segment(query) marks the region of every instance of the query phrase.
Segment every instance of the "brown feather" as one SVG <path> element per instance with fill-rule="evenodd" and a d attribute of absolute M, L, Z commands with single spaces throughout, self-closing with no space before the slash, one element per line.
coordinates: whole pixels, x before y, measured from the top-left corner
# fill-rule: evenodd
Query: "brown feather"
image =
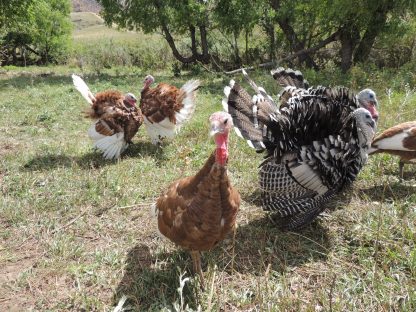
<path fill-rule="evenodd" d="M 102 120 L 99 120 L 95 125 L 95 130 L 99 133 L 106 136 L 110 136 L 114 134 L 115 133 L 115 129 L 112 129 L 111 126 L 112 125 L 110 122 L 110 126 L 106 121 Z"/>
<path fill-rule="evenodd" d="M 416 151 L 416 121 L 412 123 L 414 124 L 413 125 L 411 129 L 409 129 L 409 136 L 403 140 L 403 146 L 406 148 L 411 149 Z"/>
<path fill-rule="evenodd" d="M 117 117 L 117 115 L 122 115 L 122 111 L 124 106 L 123 99 L 124 101 L 124 95 L 118 91 L 110 90 L 97 93 L 90 109 L 86 116 L 94 119 L 105 118 L 110 118 Z"/>
<path fill-rule="evenodd" d="M 405 122 L 394 126 L 387 129 L 380 134 L 376 136 L 376 137 L 373 141 L 372 145 L 376 147 L 376 143 L 381 140 L 387 138 L 391 137 L 404 131 L 410 128 L 416 127 L 416 121 L 412 121 L 408 122 Z M 412 130 L 412 134 L 416 132 L 416 130 Z"/>
<path fill-rule="evenodd" d="M 403 147 L 411 151 L 402 150 L 388 149 L 378 149 L 372 152 L 372 154 L 381 153 L 386 153 L 400 157 L 400 175 L 402 178 L 403 172 L 403 163 L 414 163 L 414 160 L 416 160 L 416 121 L 412 121 L 399 124 L 389 128 L 380 134 L 374 139 L 372 143 L 372 147 L 378 148 L 377 143 L 383 140 L 407 131 L 409 135 L 403 139 L 402 142 Z"/>
<path fill-rule="evenodd" d="M 139 107 L 129 105 L 125 100 L 125 96 L 118 91 L 109 90 L 97 93 L 91 107 L 86 113 L 86 117 L 101 120 L 96 124 L 95 128 L 98 133 L 108 136 L 124 131 L 124 137 L 127 142 L 131 142 L 131 140 L 137 132 L 143 121 L 143 116 Z"/>
<path fill-rule="evenodd" d="M 182 102 L 185 96 L 185 92 L 173 86 L 164 83 L 160 83 L 154 88 L 146 88 L 142 90 L 141 97 L 141 102 L 140 107 L 143 114 L 152 122 L 158 123 L 167 118 L 173 123 L 176 123 L 175 113 L 180 111 L 183 106 Z"/>
<path fill-rule="evenodd" d="M 181 179 L 172 183 L 165 194 L 158 198 L 156 205 L 159 211 L 158 218 L 158 226 L 161 233 L 177 244 L 187 249 L 192 250 L 202 251 L 211 249 L 229 233 L 235 226 L 236 216 L 240 203 L 240 198 L 239 194 L 231 185 L 228 178 L 226 167 L 215 164 L 215 156 L 213 153 L 203 167 L 195 176 Z"/>

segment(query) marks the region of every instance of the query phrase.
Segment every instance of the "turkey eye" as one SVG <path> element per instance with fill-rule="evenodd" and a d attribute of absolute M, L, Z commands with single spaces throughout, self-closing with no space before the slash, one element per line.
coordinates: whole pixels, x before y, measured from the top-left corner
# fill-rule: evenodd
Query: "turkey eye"
<path fill-rule="evenodd" d="M 228 120 L 227 118 L 224 122 L 224 124 L 227 124 Z"/>

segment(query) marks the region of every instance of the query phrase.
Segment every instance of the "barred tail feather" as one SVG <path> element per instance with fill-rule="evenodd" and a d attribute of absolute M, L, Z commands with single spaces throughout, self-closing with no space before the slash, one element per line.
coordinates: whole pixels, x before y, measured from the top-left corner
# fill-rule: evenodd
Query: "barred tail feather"
<path fill-rule="evenodd" d="M 299 71 L 295 71 L 291 69 L 286 69 L 282 67 L 279 67 L 274 70 L 270 71 L 273 77 L 281 87 L 293 86 L 297 88 L 307 89 L 309 86 L 308 82 L 304 79 L 303 74 Z"/>
<path fill-rule="evenodd" d="M 123 132 L 119 132 L 111 136 L 106 136 L 103 138 L 94 141 L 93 146 L 98 149 L 103 153 L 103 157 L 106 159 L 115 159 L 120 157 L 121 153 L 125 151 L 129 144 L 125 141 Z"/>
<path fill-rule="evenodd" d="M 80 93 L 87 101 L 90 105 L 92 105 L 95 98 L 93 94 L 91 92 L 89 88 L 83 80 L 82 78 L 74 74 L 72 74 L 73 83 L 75 87 Z"/>
<path fill-rule="evenodd" d="M 223 108 L 232 116 L 233 120 L 234 128 L 238 136 L 246 139 L 249 146 L 259 151 L 265 150 L 265 146 L 263 142 L 262 129 L 254 122 L 258 117 L 253 115 L 258 113 L 253 109 L 254 105 L 251 97 L 240 85 L 236 84 L 234 80 L 231 80 L 229 86 L 224 87 L 224 93 L 226 97 L 222 102 Z"/>
<path fill-rule="evenodd" d="M 179 127 L 185 122 L 191 118 L 195 110 L 195 91 L 199 88 L 200 84 L 200 80 L 191 80 L 187 82 L 181 87 L 181 90 L 185 92 L 185 96 L 182 102 L 183 106 L 181 110 L 175 114 L 177 125 Z"/>
<path fill-rule="evenodd" d="M 278 221 L 282 229 L 290 231 L 299 230 L 305 227 L 311 223 L 320 213 L 322 211 L 322 207 L 318 206 L 315 207 L 310 209 L 304 212 L 297 214 L 297 215 L 285 218 L 280 218 Z"/>
<path fill-rule="evenodd" d="M 275 212 L 280 226 L 286 230 L 296 230 L 304 227 L 313 221 L 325 208 L 324 204 L 334 197 L 336 193 L 333 191 L 328 191 L 326 194 L 319 196 L 312 197 L 311 194 L 295 198 L 291 198 L 283 196 L 278 196 L 276 197 L 271 194 L 263 193 L 263 208 L 267 211 Z"/>

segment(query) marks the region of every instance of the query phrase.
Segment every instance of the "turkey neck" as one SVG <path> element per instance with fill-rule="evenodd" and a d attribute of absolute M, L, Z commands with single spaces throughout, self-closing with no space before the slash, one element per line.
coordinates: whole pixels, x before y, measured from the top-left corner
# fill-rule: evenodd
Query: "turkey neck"
<path fill-rule="evenodd" d="M 152 83 L 150 82 L 146 83 L 145 83 L 141 91 L 141 95 L 142 94 L 148 91 L 150 86 Z"/>
<path fill-rule="evenodd" d="M 215 135 L 216 151 L 215 155 L 215 159 L 216 163 L 222 166 L 225 166 L 227 162 L 228 156 L 228 132 L 224 133 L 219 133 Z"/>

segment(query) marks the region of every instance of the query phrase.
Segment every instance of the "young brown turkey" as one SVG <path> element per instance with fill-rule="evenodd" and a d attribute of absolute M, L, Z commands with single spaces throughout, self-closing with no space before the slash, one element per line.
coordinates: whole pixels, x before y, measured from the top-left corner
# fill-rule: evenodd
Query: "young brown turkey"
<path fill-rule="evenodd" d="M 264 209 L 275 213 L 282 227 L 292 230 L 300 228 L 310 223 L 324 208 L 324 204 L 354 180 L 367 160 L 367 151 L 375 133 L 375 123 L 368 110 L 361 108 L 354 93 L 346 88 L 327 88 L 326 92 L 318 95 L 307 94 L 290 98 L 288 107 L 280 110 L 263 88 L 259 87 L 243 72 L 256 93 L 253 97 L 233 80 L 224 90 L 226 97 L 223 102 L 224 109 L 231 114 L 237 134 L 247 140 L 248 144 L 258 152 L 266 151 L 266 156 L 260 167 L 259 179 Z"/>
<path fill-rule="evenodd" d="M 416 120 L 399 124 L 387 129 L 377 136 L 373 141 L 368 154 L 385 153 L 400 156 L 399 167 L 399 174 L 400 178 L 403 178 L 403 170 L 404 164 L 416 164 Z"/>
<path fill-rule="evenodd" d="M 279 95 L 280 109 L 288 106 L 290 97 L 299 96 L 301 97 L 305 95 L 327 96 L 326 93 L 331 92 L 331 88 L 321 86 L 315 87 L 309 87 L 309 83 L 304 79 L 303 74 L 299 71 L 295 71 L 291 69 L 287 69 L 280 67 L 270 72 L 272 76 L 280 86 L 284 88 Z M 373 119 L 377 122 L 379 115 L 377 110 L 378 102 L 375 92 L 372 90 L 367 88 L 360 91 L 356 96 L 359 106 L 368 110 L 371 114 Z"/>
<path fill-rule="evenodd" d="M 203 279 L 200 256 L 200 252 L 212 249 L 229 233 L 235 228 L 236 217 L 240 202 L 240 196 L 237 190 L 233 188 L 229 180 L 227 171 L 228 153 L 228 137 L 232 124 L 231 116 L 223 112 L 217 112 L 210 116 L 211 132 L 215 140 L 216 148 L 200 171 L 196 175 L 180 179 L 172 183 L 164 194 L 160 196 L 152 207 L 154 215 L 158 220 L 158 228 L 161 233 L 176 244 L 190 251 L 192 257 L 194 272 L 199 274 L 203 285 Z"/>
<path fill-rule="evenodd" d="M 147 132 L 150 137 L 153 144 L 159 144 L 165 138 L 171 139 L 180 129 L 185 122 L 190 119 L 195 109 L 195 99 L 196 91 L 201 83 L 197 80 L 192 80 L 187 82 L 179 89 L 174 86 L 164 83 L 160 83 L 154 88 L 149 87 L 154 81 L 153 76 L 149 75 L 144 78 L 144 86 L 141 93 L 140 107 L 144 116 L 144 121 Z"/>
<path fill-rule="evenodd" d="M 88 133 L 89 137 L 94 141 L 93 146 L 101 151 L 105 159 L 114 159 L 119 158 L 121 154 L 127 147 L 143 122 L 143 118 L 140 110 L 136 105 L 137 99 L 131 92 L 124 95 L 118 91 L 110 90 L 104 91 L 93 95 L 86 83 L 78 76 L 73 73 L 72 78 L 75 87 L 87 101 L 91 105 L 87 113 L 87 117 L 97 121 L 89 128 Z"/>

